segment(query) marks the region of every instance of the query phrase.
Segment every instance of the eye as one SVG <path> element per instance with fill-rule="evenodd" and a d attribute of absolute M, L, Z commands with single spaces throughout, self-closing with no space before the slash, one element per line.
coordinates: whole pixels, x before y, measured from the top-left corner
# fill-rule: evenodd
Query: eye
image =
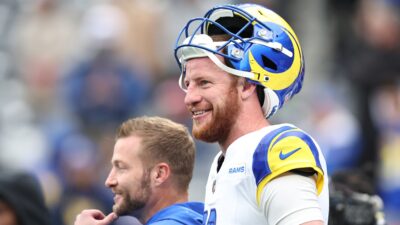
<path fill-rule="evenodd" d="M 118 162 L 116 162 L 114 165 L 114 166 L 117 170 L 121 170 L 126 169 L 126 165 L 125 167 L 122 163 Z"/>
<path fill-rule="evenodd" d="M 184 87 L 186 90 L 189 86 L 190 82 L 189 81 L 185 81 L 184 83 Z"/>
<path fill-rule="evenodd" d="M 205 87 L 208 86 L 211 82 L 207 80 L 200 80 L 199 84 L 201 87 Z"/>

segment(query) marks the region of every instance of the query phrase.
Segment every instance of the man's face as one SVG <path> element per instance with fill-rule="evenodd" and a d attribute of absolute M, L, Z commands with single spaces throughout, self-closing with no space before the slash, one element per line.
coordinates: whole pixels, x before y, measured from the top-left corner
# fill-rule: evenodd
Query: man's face
<path fill-rule="evenodd" d="M 228 136 L 230 131 L 238 116 L 240 108 L 238 90 L 236 87 L 236 80 L 230 75 L 216 66 L 208 57 L 189 60 L 186 65 L 186 70 L 185 83 L 187 88 L 187 92 L 185 98 L 185 103 L 188 109 L 192 114 L 193 124 L 193 128 L 192 132 L 195 138 L 208 142 L 224 141 Z"/>
<path fill-rule="evenodd" d="M 0 224 L 3 225 L 18 225 L 18 224 L 15 212 L 13 210 L 7 203 L 1 200 L 0 201 Z"/>
<path fill-rule="evenodd" d="M 143 166 L 143 164 L 139 156 L 139 152 L 141 151 L 141 138 L 136 136 L 127 137 L 118 139 L 115 145 L 112 160 L 112 168 L 106 181 L 105 185 L 111 189 L 115 195 L 114 202 L 113 211 L 118 215 L 135 214 L 135 212 L 143 208 L 148 201 L 151 194 L 150 181 L 150 173 Z"/>

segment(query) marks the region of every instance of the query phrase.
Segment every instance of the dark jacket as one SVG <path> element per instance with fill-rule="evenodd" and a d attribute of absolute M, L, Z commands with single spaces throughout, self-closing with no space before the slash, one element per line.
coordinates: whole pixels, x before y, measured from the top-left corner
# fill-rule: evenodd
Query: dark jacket
<path fill-rule="evenodd" d="M 0 172 L 0 200 L 2 200 L 9 204 L 16 214 L 18 219 L 19 225 L 50 225 L 51 221 L 49 212 L 45 205 L 43 194 L 42 190 L 37 179 L 33 175 L 26 173 L 19 172 L 17 173 L 10 173 Z"/>

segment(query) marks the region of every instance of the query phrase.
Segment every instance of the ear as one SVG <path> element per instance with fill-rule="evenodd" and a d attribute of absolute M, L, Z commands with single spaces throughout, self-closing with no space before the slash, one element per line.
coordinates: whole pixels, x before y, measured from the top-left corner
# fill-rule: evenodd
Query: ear
<path fill-rule="evenodd" d="M 151 175 L 153 181 L 156 186 L 158 186 L 162 184 L 168 179 L 169 179 L 171 172 L 171 170 L 168 164 L 163 162 L 155 165 L 152 170 Z"/>
<path fill-rule="evenodd" d="M 241 92 L 241 98 L 244 100 L 249 98 L 252 94 L 256 92 L 256 85 L 253 84 L 245 80 L 247 79 L 244 78 L 240 78 L 238 82 L 239 82 L 240 94 Z"/>

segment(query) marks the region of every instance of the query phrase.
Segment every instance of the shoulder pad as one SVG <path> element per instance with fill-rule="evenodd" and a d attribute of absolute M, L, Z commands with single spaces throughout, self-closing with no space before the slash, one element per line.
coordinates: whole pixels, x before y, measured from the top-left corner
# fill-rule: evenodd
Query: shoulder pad
<path fill-rule="evenodd" d="M 268 182 L 280 175 L 286 172 L 296 169 L 313 169 L 317 174 L 317 184 L 318 194 L 322 191 L 324 174 L 320 164 L 318 147 L 310 136 L 298 128 L 289 126 L 284 126 L 266 134 L 257 147 L 253 155 L 253 163 L 252 167 L 257 187 L 257 200 L 258 202 L 263 189 Z"/>

